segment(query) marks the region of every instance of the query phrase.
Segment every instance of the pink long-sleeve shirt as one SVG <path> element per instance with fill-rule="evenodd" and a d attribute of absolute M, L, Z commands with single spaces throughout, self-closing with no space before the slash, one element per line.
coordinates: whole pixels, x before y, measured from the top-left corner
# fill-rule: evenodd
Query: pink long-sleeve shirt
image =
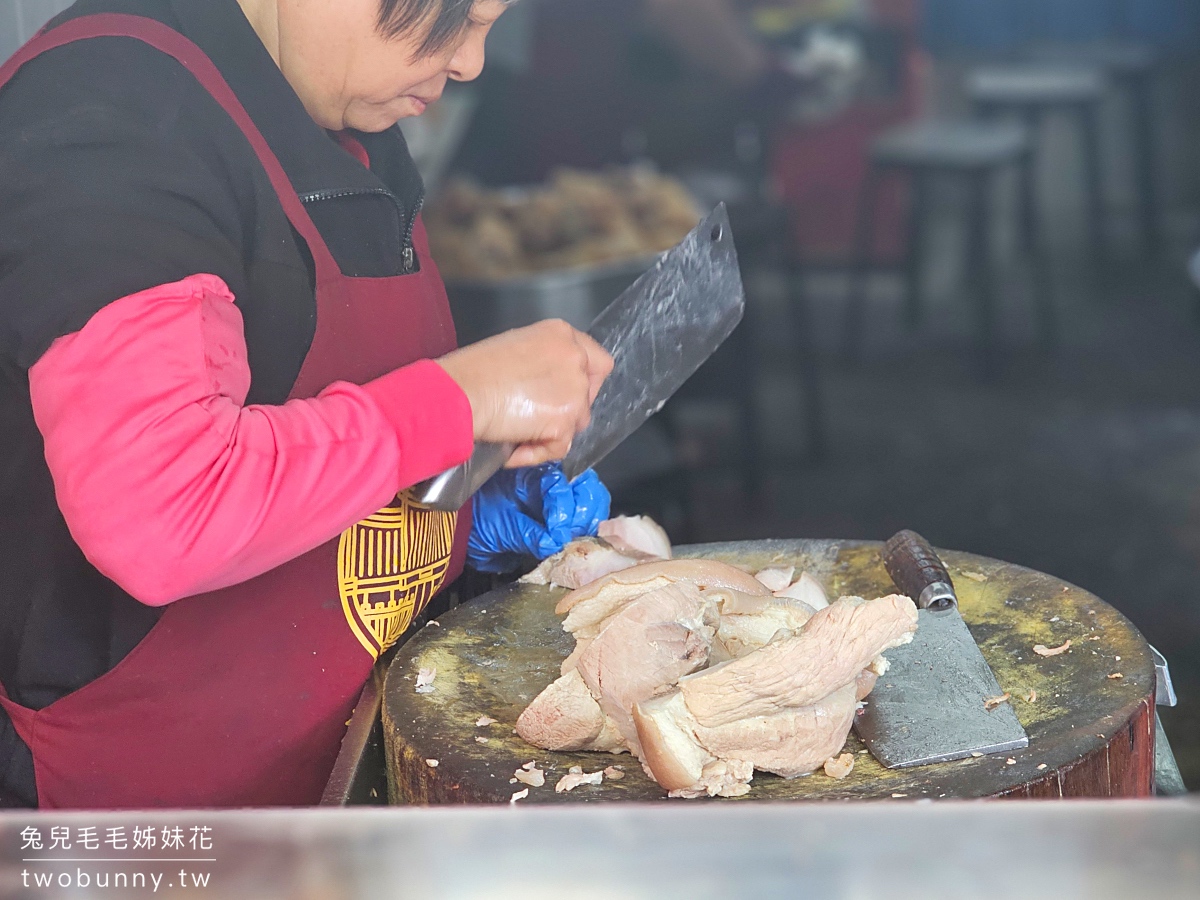
<path fill-rule="evenodd" d="M 33 408 L 60 507 L 73 538 L 94 566 L 140 601 L 153 607 L 248 580 L 323 544 L 388 503 L 397 492 L 468 459 L 473 447 L 473 419 L 466 395 L 435 361 L 419 361 L 361 386 L 337 381 L 312 399 L 291 401 L 279 406 L 245 405 L 251 379 L 240 312 L 223 280 L 203 274 L 123 298 L 100 310 L 81 331 L 59 338 L 28 372 Z"/>

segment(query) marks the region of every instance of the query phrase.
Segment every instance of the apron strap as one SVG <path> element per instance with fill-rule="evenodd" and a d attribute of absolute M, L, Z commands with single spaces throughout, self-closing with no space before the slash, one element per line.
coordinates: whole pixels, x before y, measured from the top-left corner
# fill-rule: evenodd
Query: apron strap
<path fill-rule="evenodd" d="M 192 74 L 237 124 L 251 145 L 267 174 L 291 225 L 305 241 L 314 259 L 318 284 L 340 275 L 340 270 L 278 159 L 234 92 L 210 58 L 193 42 L 157 20 L 141 16 L 124 14 L 95 14 L 74 19 L 34 37 L 0 68 L 0 88 L 7 84 L 25 64 L 44 53 L 77 41 L 100 37 L 123 37 L 139 40 L 173 58 Z"/>

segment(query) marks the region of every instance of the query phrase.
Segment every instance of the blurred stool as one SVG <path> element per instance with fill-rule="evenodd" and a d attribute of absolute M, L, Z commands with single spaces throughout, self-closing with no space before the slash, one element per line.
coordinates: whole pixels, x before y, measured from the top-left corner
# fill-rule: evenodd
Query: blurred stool
<path fill-rule="evenodd" d="M 1088 220 L 1092 248 L 1097 260 L 1106 260 L 1107 238 L 1104 222 L 1105 210 L 1100 161 L 1099 115 L 1106 88 L 1105 76 L 1100 68 L 1029 63 L 980 67 L 967 76 L 966 91 L 977 115 L 988 118 L 1007 113 L 1016 115 L 1029 127 L 1031 134 L 1037 135 L 1044 116 L 1055 111 L 1073 115 L 1078 122 L 1082 148 Z"/>
<path fill-rule="evenodd" d="M 1075 44 L 1046 44 L 1031 48 L 1027 54 L 1033 59 L 1048 63 L 1057 62 L 1102 68 L 1111 81 L 1127 98 L 1130 111 L 1139 218 L 1147 255 L 1153 255 L 1164 245 L 1155 168 L 1158 156 L 1156 127 L 1158 123 L 1154 111 L 1153 81 L 1159 62 L 1159 54 L 1153 47 L 1145 44 L 1116 42 L 1088 42 Z"/>
<path fill-rule="evenodd" d="M 992 217 L 992 193 L 996 176 L 1008 169 L 1017 169 L 1022 249 L 1029 255 L 1034 268 L 1034 294 L 1043 338 L 1049 346 L 1056 336 L 1056 319 L 1045 271 L 1034 208 L 1033 155 L 1027 129 L 1016 123 L 931 121 L 905 126 L 884 134 L 870 149 L 869 169 L 861 195 L 844 335 L 846 356 L 857 357 L 862 340 L 867 275 L 872 267 L 876 205 L 883 176 L 893 173 L 909 174 L 912 184 L 909 236 L 905 271 L 906 317 L 910 328 L 921 322 L 920 274 L 924 255 L 930 182 L 936 177 L 953 177 L 965 182 L 968 190 L 965 272 L 975 283 L 978 336 L 982 374 L 991 373 L 995 354 L 995 288 L 989 234 Z"/>

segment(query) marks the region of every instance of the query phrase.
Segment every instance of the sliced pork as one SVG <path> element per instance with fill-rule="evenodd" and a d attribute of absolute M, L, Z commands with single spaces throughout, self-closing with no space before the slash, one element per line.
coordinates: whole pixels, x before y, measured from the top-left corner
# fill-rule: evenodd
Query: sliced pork
<path fill-rule="evenodd" d="M 725 589 L 704 591 L 706 596 L 716 599 L 721 614 L 711 662 L 716 663 L 739 658 L 764 646 L 778 635 L 790 635 L 799 631 L 814 614 L 814 610 L 797 601 L 778 598 L 769 595 L 756 597 Z"/>
<path fill-rule="evenodd" d="M 855 687 L 856 687 L 855 694 L 857 701 L 863 701 L 872 691 L 879 677 L 879 673 L 870 666 L 860 672 L 856 678 Z M 886 662 L 883 657 L 877 658 Z"/>
<path fill-rule="evenodd" d="M 696 796 L 714 793 L 711 772 L 704 774 L 716 759 L 735 764 L 735 771 L 762 769 L 788 778 L 808 774 L 819 768 L 843 747 L 857 708 L 854 684 L 848 684 L 812 705 L 765 716 L 744 718 L 716 728 L 705 728 L 694 719 L 679 691 L 638 704 L 633 711 L 645 765 L 656 780 L 677 796 Z"/>
<path fill-rule="evenodd" d="M 573 606 L 563 622 L 563 630 L 575 636 L 577 640 L 589 639 L 595 636 L 602 624 L 629 602 L 652 591 L 678 583 L 674 580 L 665 576 L 659 576 L 629 584 L 614 579 L 606 584 L 585 600 Z"/>
<path fill-rule="evenodd" d="M 592 743 L 601 735 L 605 725 L 605 715 L 577 671 L 571 671 L 548 686 L 521 714 L 516 725 L 517 733 L 525 740 L 545 749 L 561 751 L 576 751 L 591 748 Z"/>
<path fill-rule="evenodd" d="M 829 605 L 827 595 L 818 581 L 805 571 L 796 581 L 785 588 L 775 592 L 775 597 L 793 599 L 803 603 L 815 610 L 819 610 Z"/>
<path fill-rule="evenodd" d="M 706 728 L 698 723 L 695 732 L 698 741 L 717 758 L 750 763 L 754 768 L 790 778 L 809 774 L 822 766 L 826 760 L 838 753 L 845 744 L 857 707 L 854 683 L 842 687 L 809 706 L 786 710 L 770 716 L 744 718 L 718 728 Z"/>
<path fill-rule="evenodd" d="M 581 641 L 563 666 L 563 675 L 540 694 L 522 714 L 517 723 L 518 735 L 544 749 L 591 749 L 615 751 L 630 749 L 637 751 L 637 734 L 632 719 L 633 705 L 675 685 L 679 678 L 706 665 L 717 622 L 715 605 L 690 584 L 669 584 L 635 598 L 606 619 L 594 637 Z"/>
<path fill-rule="evenodd" d="M 690 710 L 702 726 L 715 727 L 743 718 L 772 714 L 783 708 L 808 706 L 853 680 L 884 650 L 910 642 L 917 626 L 917 609 L 910 599 L 896 594 L 874 600 L 846 597 L 815 613 L 798 635 L 774 642 L 747 656 L 717 665 L 680 681 L 680 688 Z"/>
<path fill-rule="evenodd" d="M 778 592 L 788 588 L 791 584 L 795 570 L 795 566 L 783 567 L 774 566 L 765 568 L 756 573 L 755 577 L 772 592 Z"/>
<path fill-rule="evenodd" d="M 692 584 L 701 589 L 726 588 L 752 595 L 769 595 L 769 591 L 750 574 L 720 561 L 708 559 L 678 559 L 668 561 L 645 563 L 604 577 L 565 596 L 557 605 L 555 612 L 561 615 L 568 613 L 577 605 L 593 598 L 612 585 L 619 585 L 625 587 L 643 584 L 662 578 L 672 582 L 684 582 Z"/>
<path fill-rule="evenodd" d="M 637 734 L 631 717 L 634 704 L 674 686 L 682 676 L 700 669 L 707 663 L 716 623 L 714 608 L 694 586 L 681 582 L 649 592 L 630 603 L 607 621 L 599 633 L 579 655 L 576 669 L 605 715 L 612 719 L 632 750 L 637 751 Z"/>
<path fill-rule="evenodd" d="M 812 773 L 841 750 L 859 702 L 886 669 L 884 650 L 910 641 L 918 623 L 915 604 L 898 594 L 870 601 L 846 596 L 829 606 L 822 586 L 806 573 L 774 594 L 770 588 L 790 581 L 794 573 L 782 569 L 764 579 L 714 560 L 675 560 L 643 564 L 610 574 L 565 596 L 556 608 L 577 645 L 562 665 L 562 677 L 540 694 L 518 720 L 518 734 L 546 749 L 630 750 L 641 759 L 644 767 L 673 797 L 739 796 L 747 792 L 756 769 L 790 777 Z"/>
<path fill-rule="evenodd" d="M 574 590 L 592 583 L 605 576 L 649 561 L 670 559 L 672 554 L 670 541 L 665 531 L 649 517 L 622 517 L 607 520 L 599 524 L 598 538 L 583 538 L 572 542 L 561 552 L 545 560 L 535 569 L 520 579 L 522 583 L 559 586 Z"/>
<path fill-rule="evenodd" d="M 637 565 L 640 559 L 622 553 L 602 541 L 586 538 L 571 542 L 562 552 L 545 560 L 535 569 L 520 579 L 523 584 L 553 585 L 573 589 L 582 587 L 608 575 Z"/>
<path fill-rule="evenodd" d="M 600 523 L 598 532 L 598 536 L 619 552 L 636 559 L 647 560 L 661 559 L 666 560 L 672 557 L 672 549 L 669 537 L 663 528 L 651 518 L 644 516 L 619 516 Z"/>

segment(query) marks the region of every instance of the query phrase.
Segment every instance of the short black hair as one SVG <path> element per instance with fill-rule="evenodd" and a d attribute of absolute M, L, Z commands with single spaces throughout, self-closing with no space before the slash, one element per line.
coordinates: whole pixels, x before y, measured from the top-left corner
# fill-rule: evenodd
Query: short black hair
<path fill-rule="evenodd" d="M 459 35 L 466 25 L 471 11 L 477 0 L 380 0 L 378 23 L 379 30 L 385 37 L 396 37 L 417 30 L 425 30 L 425 35 L 418 51 L 424 54 L 434 53 L 442 49 Z"/>

